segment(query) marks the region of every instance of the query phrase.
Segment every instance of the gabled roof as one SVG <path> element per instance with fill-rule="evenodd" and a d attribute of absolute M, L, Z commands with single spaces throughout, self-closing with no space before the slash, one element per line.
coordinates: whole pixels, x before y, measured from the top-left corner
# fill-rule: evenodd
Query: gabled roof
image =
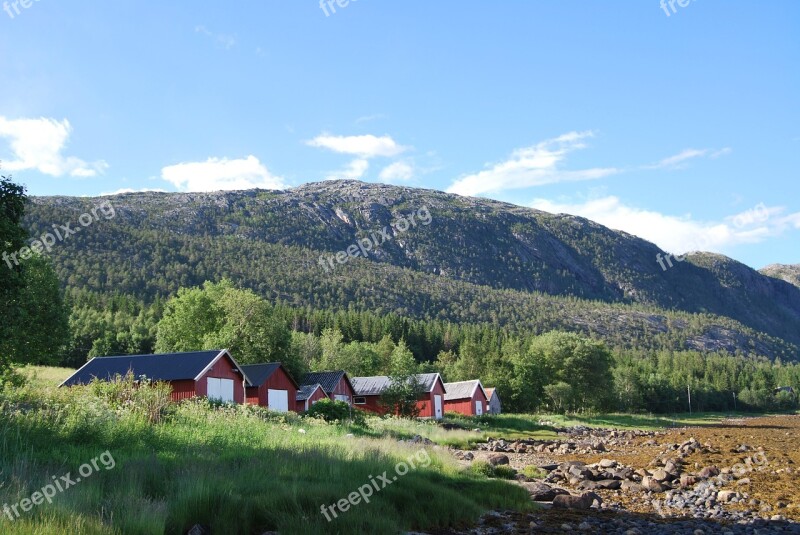
<path fill-rule="evenodd" d="M 352 383 L 357 396 L 381 395 L 391 384 L 391 379 L 387 376 L 372 376 L 370 377 L 361 377 L 353 378 Z M 426 374 L 417 374 L 416 377 L 422 387 L 424 392 L 429 393 L 434 389 L 437 381 L 441 381 L 441 376 L 437 373 L 428 373 Z"/>
<path fill-rule="evenodd" d="M 449 383 L 445 383 L 445 388 L 446 392 L 444 397 L 445 401 L 448 401 L 464 399 L 471 399 L 479 387 L 488 400 L 489 398 L 479 379 L 469 381 L 465 381 Z"/>
<path fill-rule="evenodd" d="M 486 387 L 488 388 L 484 388 L 484 390 L 487 396 L 487 400 L 489 400 L 494 396 L 496 396 L 499 400 L 499 394 L 496 393 L 496 388 L 492 387 L 493 388 Z"/>
<path fill-rule="evenodd" d="M 90 383 L 95 378 L 102 380 L 112 380 L 116 375 L 125 376 L 130 370 L 137 379 L 143 377 L 156 381 L 198 380 L 221 358 L 226 357 L 230 359 L 234 367 L 249 381 L 246 375 L 226 349 L 165 354 L 94 357 L 59 386 L 72 386 Z"/>
<path fill-rule="evenodd" d="M 324 395 L 324 390 L 320 384 L 317 383 L 312 385 L 305 385 L 300 387 L 297 391 L 296 397 L 296 401 L 305 401 L 311 398 L 314 394 L 317 389 L 322 390 Z"/>
<path fill-rule="evenodd" d="M 287 376 L 297 389 L 298 384 L 281 363 L 278 362 L 274 363 L 247 365 L 240 366 L 249 380 L 252 386 L 259 387 L 265 383 L 277 370 L 282 368 Z"/>
<path fill-rule="evenodd" d="M 316 384 L 320 384 L 326 394 L 331 394 L 338 384 L 340 380 L 344 377 L 346 381 L 351 387 L 353 386 L 345 371 L 341 370 L 329 371 L 307 373 L 300 381 L 300 385 L 304 386 Z"/>

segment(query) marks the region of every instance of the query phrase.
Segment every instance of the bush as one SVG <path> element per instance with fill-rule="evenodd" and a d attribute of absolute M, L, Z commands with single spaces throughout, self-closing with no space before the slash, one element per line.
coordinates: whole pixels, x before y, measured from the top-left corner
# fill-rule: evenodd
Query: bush
<path fill-rule="evenodd" d="M 547 476 L 547 472 L 538 467 L 534 465 L 528 465 L 522 471 L 525 476 L 531 479 L 542 479 Z"/>
<path fill-rule="evenodd" d="M 160 423 L 173 407 L 171 397 L 172 387 L 166 383 L 155 383 L 144 377 L 137 380 L 130 371 L 125 377 L 118 375 L 109 381 L 102 381 L 95 379 L 89 386 L 91 393 L 97 397 L 106 401 L 111 409 L 121 411 L 128 411 L 142 415 L 152 424 Z"/>
<path fill-rule="evenodd" d="M 323 399 L 314 404 L 305 414 L 309 417 L 322 419 L 327 422 L 336 422 L 341 423 L 348 422 L 354 425 L 363 426 L 366 422 L 366 418 L 364 412 L 353 408 L 347 403 L 342 401 L 335 401 L 328 399 Z"/>
<path fill-rule="evenodd" d="M 514 479 L 517 473 L 515 469 L 508 465 L 499 465 L 494 467 L 493 466 L 494 476 L 492 477 L 503 479 Z"/>
<path fill-rule="evenodd" d="M 493 466 L 486 461 L 480 460 L 476 460 L 471 465 L 470 469 L 473 473 L 490 478 L 509 479 L 514 479 L 516 472 L 513 468 L 507 465 L 503 465 Z"/>

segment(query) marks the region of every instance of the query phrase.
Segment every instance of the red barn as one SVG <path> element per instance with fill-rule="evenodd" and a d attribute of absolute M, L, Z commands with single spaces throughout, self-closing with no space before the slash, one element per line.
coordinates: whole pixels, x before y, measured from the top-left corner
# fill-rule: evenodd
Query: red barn
<path fill-rule="evenodd" d="M 305 375 L 300 382 L 300 386 L 310 386 L 316 384 L 321 385 L 326 395 L 332 400 L 344 401 L 352 406 L 354 391 L 351 381 L 344 370 L 335 371 L 313 372 Z"/>
<path fill-rule="evenodd" d="M 296 412 L 301 413 L 306 411 L 319 400 L 328 398 L 321 385 L 317 383 L 318 384 L 302 386 L 297 390 L 296 399 Z"/>
<path fill-rule="evenodd" d="M 420 417 L 439 419 L 443 418 L 445 388 L 441 376 L 437 373 L 415 375 L 422 388 L 423 392 L 418 399 L 417 405 Z M 364 410 L 384 415 L 387 411 L 381 403 L 381 396 L 385 389 L 391 385 L 391 379 L 386 376 L 365 377 L 354 378 L 352 382 L 355 390 L 354 405 Z"/>
<path fill-rule="evenodd" d="M 483 415 L 487 410 L 488 397 L 480 381 L 477 380 L 449 383 L 445 383 L 446 394 L 445 395 L 445 411 L 467 415 Z"/>
<path fill-rule="evenodd" d="M 269 363 L 265 364 L 247 365 L 242 366 L 242 370 L 249 380 L 249 384 L 246 389 L 246 395 L 247 403 L 262 406 L 280 412 L 295 411 L 298 385 L 281 363 Z"/>
<path fill-rule="evenodd" d="M 211 350 L 205 351 L 165 354 L 99 357 L 93 358 L 62 383 L 60 386 L 71 386 L 91 383 L 94 378 L 106 381 L 132 373 L 135 378 L 169 383 L 172 388 L 172 399 L 176 401 L 198 397 L 206 397 L 220 400 L 224 402 L 243 403 L 247 378 L 228 350 Z"/>

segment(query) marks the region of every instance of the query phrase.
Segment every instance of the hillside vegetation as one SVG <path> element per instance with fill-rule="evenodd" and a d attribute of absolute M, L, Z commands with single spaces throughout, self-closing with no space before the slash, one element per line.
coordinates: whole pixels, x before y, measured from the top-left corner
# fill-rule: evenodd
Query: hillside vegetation
<path fill-rule="evenodd" d="M 179 289 L 227 277 L 275 302 L 320 310 L 354 309 L 421 319 L 474 324 L 484 323 L 540 333 L 555 329 L 570 330 L 601 338 L 614 345 L 650 349 L 722 350 L 789 360 L 797 359 L 800 334 L 800 288 L 760 273 L 728 258 L 699 253 L 665 271 L 655 260 L 661 251 L 651 243 L 576 217 L 550 214 L 493 201 L 460 197 L 433 191 L 353 182 L 326 182 L 284 191 L 252 191 L 199 194 L 135 193 L 100 199 L 57 197 L 33 198 L 24 221 L 34 237 L 48 231 L 54 223 L 75 222 L 79 215 L 104 202 L 113 204 L 113 217 L 99 220 L 52 249 L 56 271 L 66 287 L 127 294 L 147 302 L 173 294 Z M 323 267 L 326 259 L 387 227 L 392 238 L 373 248 L 368 258 L 349 258 L 346 263 Z M 402 232 L 390 226 L 424 208 L 430 212 L 429 224 L 417 224 Z"/>

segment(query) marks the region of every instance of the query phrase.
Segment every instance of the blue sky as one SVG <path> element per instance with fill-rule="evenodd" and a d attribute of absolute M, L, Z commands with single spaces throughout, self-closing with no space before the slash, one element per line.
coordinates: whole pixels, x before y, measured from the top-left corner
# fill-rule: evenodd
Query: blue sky
<path fill-rule="evenodd" d="M 800 3 L 791 0 L 689 1 L 660 6 L 658 1 L 508 1 L 352 0 L 345 6 L 301 0 L 179 3 L 35 0 L 0 2 L 0 157 L 3 169 L 36 195 L 97 195 L 127 190 L 201 191 L 255 187 L 282 188 L 332 178 L 355 178 L 483 196 L 550 211 L 575 213 L 653 241 L 668 251 L 707 250 L 722 252 L 757 268 L 770 263 L 800 263 Z"/>

